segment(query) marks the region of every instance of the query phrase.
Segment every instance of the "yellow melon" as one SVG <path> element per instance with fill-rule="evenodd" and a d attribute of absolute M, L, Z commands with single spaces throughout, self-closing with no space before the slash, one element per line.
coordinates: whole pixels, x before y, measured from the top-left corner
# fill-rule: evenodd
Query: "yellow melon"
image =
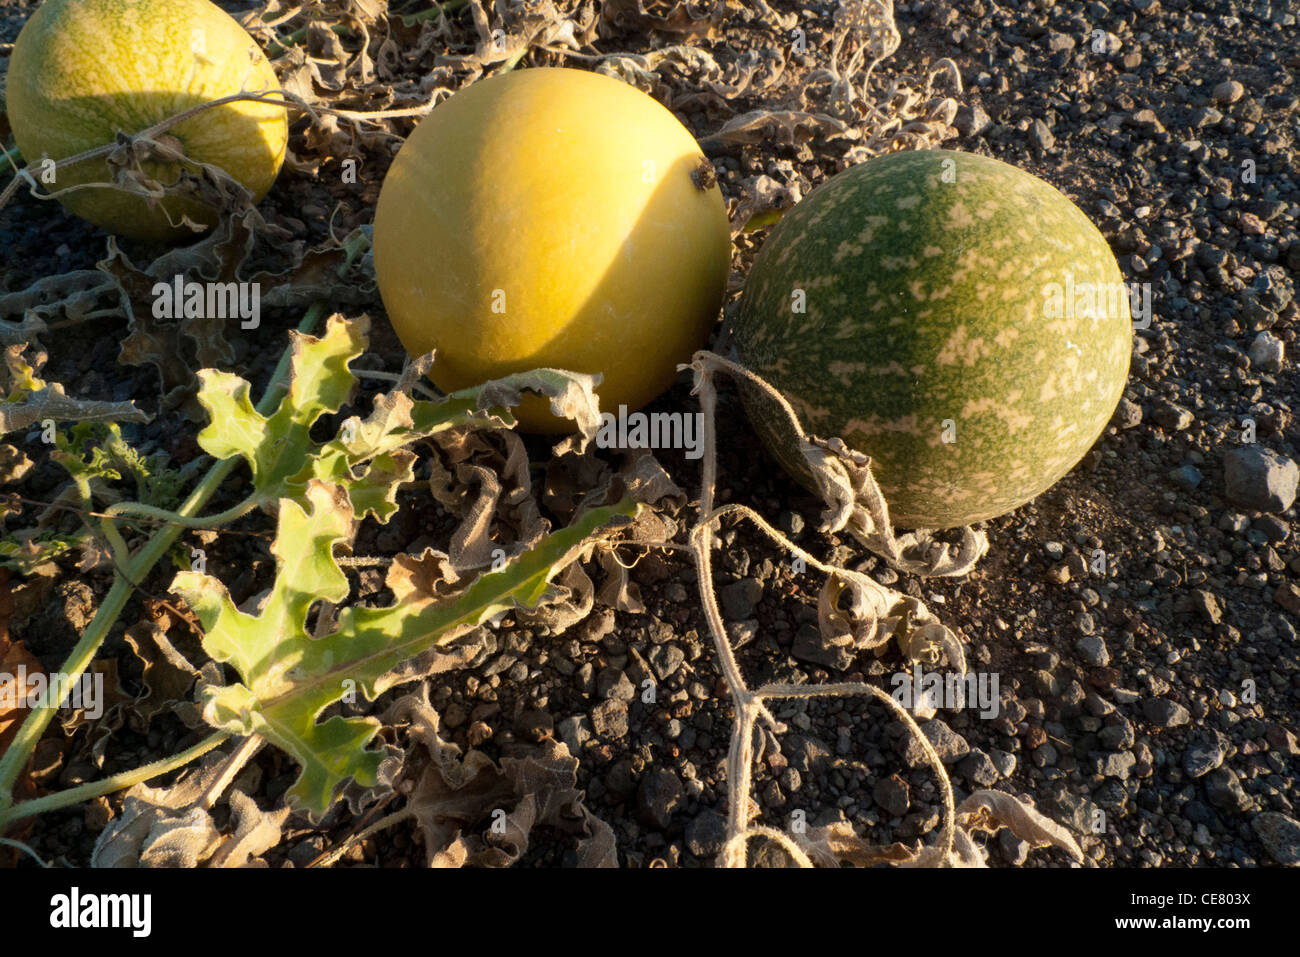
<path fill-rule="evenodd" d="M 515 372 L 546 367 L 602 375 L 597 391 L 602 411 L 635 410 L 664 391 L 676 376 L 676 366 L 704 344 L 720 310 L 730 258 L 730 237 L 723 199 L 694 138 L 668 110 L 636 89 L 610 77 L 566 68 L 538 68 L 509 73 L 475 83 L 436 107 L 417 127 L 395 158 L 381 190 L 374 223 L 374 258 L 379 289 L 394 328 L 409 354 L 437 351 L 430 378 L 447 392 Z M 520 426 L 529 431 L 561 432 L 573 424 L 552 417 L 540 400 L 520 408 Z"/>
<path fill-rule="evenodd" d="M 276 75 L 259 47 L 237 22 L 209 0 L 46 0 L 25 24 L 15 44 L 6 78 L 6 109 L 19 150 L 30 164 L 45 156 L 56 161 L 113 142 L 117 133 L 135 134 L 189 108 L 233 94 L 279 90 Z M 241 100 L 207 110 L 169 130 L 189 160 L 219 166 L 250 190 L 257 201 L 269 190 L 282 164 L 288 136 L 284 108 Z M 189 234 L 178 226 L 183 215 L 208 226 L 215 221 L 209 208 L 195 201 L 173 197 L 152 208 L 143 199 L 112 188 L 86 188 L 58 197 L 67 210 L 107 230 L 132 238 L 161 240 Z M 101 159 L 58 169 L 49 190 L 112 180 L 108 164 Z M 147 175 L 166 185 L 177 181 L 182 171 L 178 162 L 150 162 L 143 165 Z"/>

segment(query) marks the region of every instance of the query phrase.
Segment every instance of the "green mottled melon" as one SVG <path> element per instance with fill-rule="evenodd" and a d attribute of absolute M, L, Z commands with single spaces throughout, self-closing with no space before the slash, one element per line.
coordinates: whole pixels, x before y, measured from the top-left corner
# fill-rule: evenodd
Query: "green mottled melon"
<path fill-rule="evenodd" d="M 754 260 L 731 331 L 739 359 L 785 394 L 810 434 L 838 438 L 870 457 L 896 526 L 947 529 L 1002 515 L 1045 491 L 1077 464 L 1103 430 L 1121 397 L 1129 368 L 1131 333 L 1128 293 L 1109 245 L 1081 210 L 1052 186 L 1012 166 L 979 155 L 939 150 L 892 153 L 839 173 L 784 216 Z M 806 485 L 793 436 L 770 401 L 751 388 L 742 390 L 748 414 L 770 452 Z"/>

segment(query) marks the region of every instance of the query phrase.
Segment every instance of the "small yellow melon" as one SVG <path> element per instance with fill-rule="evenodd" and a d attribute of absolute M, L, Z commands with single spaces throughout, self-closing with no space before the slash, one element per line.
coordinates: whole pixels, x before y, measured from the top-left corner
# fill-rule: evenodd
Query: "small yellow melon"
<path fill-rule="evenodd" d="M 374 255 L 378 285 L 393 327 L 410 355 L 437 350 L 430 378 L 448 392 L 508 374 L 543 367 L 603 375 L 597 391 L 602 411 L 635 410 L 664 391 L 676 376 L 676 367 L 705 343 L 721 306 L 730 259 L 730 237 L 724 202 L 695 139 L 668 110 L 635 88 L 607 76 L 565 68 L 538 68 L 512 72 L 475 83 L 438 106 L 423 119 L 398 153 L 382 186 L 374 222 Z M 543 432 L 565 431 L 574 424 L 552 417 L 540 399 L 517 411 L 522 429 Z"/>
<path fill-rule="evenodd" d="M 260 48 L 234 19 L 208 0 L 46 0 L 22 28 L 13 50 L 6 79 L 6 108 L 19 150 L 29 164 L 46 156 L 56 161 L 113 142 L 117 133 L 136 134 L 173 115 L 232 94 L 279 90 L 277 77 Z M 220 167 L 260 199 L 273 184 L 283 160 L 288 136 L 284 108 L 250 101 L 239 101 L 206 110 L 166 132 L 178 141 L 187 159 Z M 143 199 L 113 188 L 87 188 L 63 194 L 59 201 L 71 212 L 114 233 L 140 239 L 174 239 L 190 233 L 176 226 L 183 216 L 210 226 L 216 219 L 206 205 L 173 196 L 151 209 Z M 102 158 L 58 169 L 49 190 L 112 180 L 108 165 Z M 180 163 L 147 162 L 143 171 L 167 185 L 180 178 Z"/>

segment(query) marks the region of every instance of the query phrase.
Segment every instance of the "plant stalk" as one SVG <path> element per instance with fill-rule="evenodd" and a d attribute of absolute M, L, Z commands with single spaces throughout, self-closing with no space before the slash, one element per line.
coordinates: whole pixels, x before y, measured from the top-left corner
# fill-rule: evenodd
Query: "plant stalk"
<path fill-rule="evenodd" d="M 139 784 L 178 768 L 214 749 L 230 738 L 230 732 L 217 732 L 180 753 L 134 769 L 25 802 L 0 813 L 0 830 L 18 820 L 82 802 Z"/>
<path fill-rule="evenodd" d="M 79 681 L 118 618 L 135 588 L 167 553 L 184 529 L 180 524 L 161 527 L 118 574 L 111 589 L 79 641 L 59 670 L 71 687 Z M 8 810 L 13 807 L 13 789 L 19 775 L 59 707 L 56 701 L 31 711 L 0 760 L 0 820 L 11 819 Z M 238 455 L 215 463 L 177 511 L 181 518 L 194 517 L 242 460 Z M 286 348 L 256 409 L 265 416 L 273 411 L 287 383 L 292 361 L 292 346 Z M 309 333 L 325 312 L 325 304 L 318 302 L 310 307 L 298 327 L 298 332 Z"/>

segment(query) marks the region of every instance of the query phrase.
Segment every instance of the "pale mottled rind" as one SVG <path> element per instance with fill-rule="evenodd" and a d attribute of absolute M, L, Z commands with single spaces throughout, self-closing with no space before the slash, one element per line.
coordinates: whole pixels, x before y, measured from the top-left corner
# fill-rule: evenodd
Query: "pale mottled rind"
<path fill-rule="evenodd" d="M 935 150 L 891 154 L 847 170 L 811 194 L 778 223 L 754 262 L 732 330 L 741 361 L 783 391 L 812 435 L 840 438 L 872 458 L 894 522 L 903 527 L 949 528 L 1005 514 L 1047 489 L 1077 464 L 1104 428 L 1124 391 L 1131 349 L 1131 319 L 1119 269 L 1105 238 L 1070 200 L 1044 181 L 999 161 L 972 154 Z M 1068 282 L 1115 294 L 1090 315 L 1048 316 L 1046 291 L 1056 282 L 1064 295 Z M 792 438 L 778 434 L 779 415 L 748 390 L 745 396 L 751 419 L 773 453 L 796 475 Z M 943 443 L 944 420 L 956 423 L 956 442 Z M 806 298 L 804 314 L 794 311 L 799 289 Z"/>
<path fill-rule="evenodd" d="M 257 44 L 235 20 L 209 0 L 46 0 L 25 24 L 15 44 L 6 79 L 6 106 L 18 147 L 29 164 L 47 155 L 55 161 L 112 142 L 117 132 L 136 133 L 189 108 L 236 93 L 279 90 L 277 76 Z M 260 199 L 272 185 L 281 166 L 288 140 L 284 107 L 240 101 L 211 109 L 167 131 L 181 142 L 188 158 L 223 168 Z M 116 190 L 94 189 L 69 193 L 59 199 L 71 212 L 112 231 L 141 238 L 161 239 L 175 234 L 160 211 L 147 209 L 143 201 Z M 60 169 L 51 189 L 112 178 L 103 160 Z M 211 219 L 197 203 L 169 198 L 166 206 L 176 221 L 183 212 L 203 222 Z M 145 170 L 161 182 L 174 182 L 180 173 L 175 164 L 149 164 Z"/>

